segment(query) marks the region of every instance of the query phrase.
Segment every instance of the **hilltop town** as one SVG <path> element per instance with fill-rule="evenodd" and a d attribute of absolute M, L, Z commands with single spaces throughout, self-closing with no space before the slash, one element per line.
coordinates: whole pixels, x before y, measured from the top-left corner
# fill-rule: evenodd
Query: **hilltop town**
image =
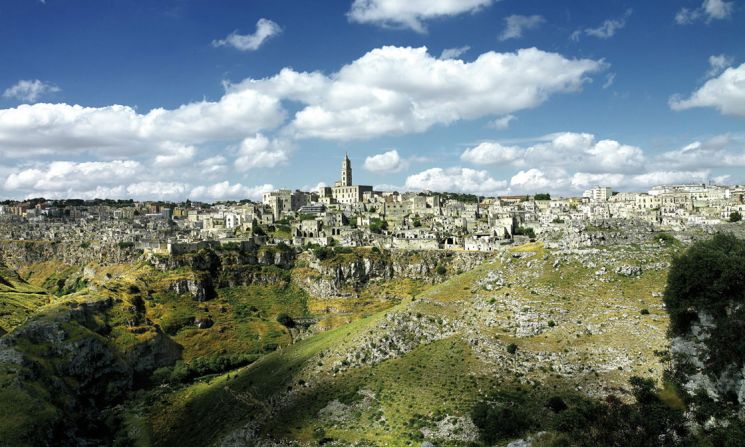
<path fill-rule="evenodd" d="M 680 231 L 711 228 L 723 223 L 740 221 L 745 208 L 745 185 L 729 186 L 697 184 L 655 186 L 646 192 L 615 192 L 609 187 L 598 186 L 584 192 L 581 197 L 557 197 L 547 192 L 530 195 L 487 197 L 456 193 L 375 191 L 372 186 L 353 184 L 351 160 L 345 155 L 342 164 L 340 180 L 311 192 L 281 189 L 264 194 L 262 204 L 244 200 L 238 202 L 196 203 L 137 202 L 130 200 L 57 200 L 34 199 L 21 202 L 7 201 L 0 205 L 0 240 L 74 240 L 84 245 L 91 241 L 108 246 L 125 247 L 160 254 L 191 251 L 206 244 L 227 244 L 250 240 L 258 245 L 317 246 L 373 246 L 384 249 L 495 251 L 507 244 L 535 239 L 562 241 L 588 227 L 605 226 L 645 228 L 650 231 Z"/>

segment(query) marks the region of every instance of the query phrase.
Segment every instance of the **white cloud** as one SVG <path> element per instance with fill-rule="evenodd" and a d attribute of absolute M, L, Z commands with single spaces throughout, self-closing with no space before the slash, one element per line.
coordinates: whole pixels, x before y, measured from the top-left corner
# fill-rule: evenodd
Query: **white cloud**
<path fill-rule="evenodd" d="M 693 170 L 697 169 L 731 167 L 745 167 L 745 144 L 728 134 L 722 134 L 703 140 L 696 140 L 680 149 L 665 152 L 656 157 L 655 164 L 659 169 L 669 168 Z"/>
<path fill-rule="evenodd" d="M 256 134 L 254 137 L 246 138 L 242 141 L 238 149 L 238 157 L 235 161 L 235 167 L 240 171 L 245 171 L 256 168 L 261 168 L 274 167 L 287 162 L 292 148 L 290 143 L 286 141 L 277 139 L 271 140 L 261 134 Z"/>
<path fill-rule="evenodd" d="M 174 167 L 184 165 L 192 161 L 198 150 L 193 146 L 169 142 L 165 142 L 160 145 L 160 147 L 163 153 L 155 156 L 154 165 L 158 167 Z"/>
<path fill-rule="evenodd" d="M 367 157 L 364 163 L 364 168 L 369 171 L 377 173 L 387 173 L 400 172 L 408 167 L 408 162 L 401 158 L 397 150 L 394 149 L 386 152 Z"/>
<path fill-rule="evenodd" d="M 16 99 L 25 102 L 34 102 L 41 97 L 52 93 L 59 92 L 60 88 L 55 85 L 37 80 L 21 80 L 14 85 L 6 89 L 3 93 L 3 98 Z"/>
<path fill-rule="evenodd" d="M 511 114 L 510 115 L 506 115 L 498 118 L 489 124 L 488 126 L 499 130 L 503 130 L 507 129 L 512 121 L 518 118 Z"/>
<path fill-rule="evenodd" d="M 567 59 L 560 55 L 532 48 L 519 50 L 514 53 L 485 52 L 474 61 L 440 60 L 429 55 L 426 48 L 385 47 L 375 49 L 328 77 L 318 73 L 298 73 L 286 68 L 275 77 L 259 80 L 249 80 L 230 86 L 230 91 L 254 90 L 258 92 L 304 103 L 305 107 L 298 111 L 287 130 L 299 138 L 311 137 L 342 140 L 369 138 L 385 135 L 424 132 L 432 126 L 491 115 L 503 115 L 540 105 L 555 93 L 579 91 L 589 75 L 606 67 L 605 62 L 586 59 Z"/>
<path fill-rule="evenodd" d="M 458 58 L 470 50 L 470 46 L 466 45 L 466 46 L 455 48 L 448 48 L 443 50 L 439 58 L 443 60 L 452 59 L 456 59 Z"/>
<path fill-rule="evenodd" d="M 680 25 L 687 25 L 703 19 L 707 24 L 713 20 L 722 20 L 730 17 L 733 11 L 734 3 L 729 1 L 719 0 L 704 0 L 701 6 L 695 9 L 681 8 L 676 15 L 674 20 Z"/>
<path fill-rule="evenodd" d="M 674 110 L 683 110 L 698 107 L 714 107 L 724 115 L 745 116 L 745 62 L 738 67 L 731 67 L 726 69 L 717 77 L 710 79 L 701 87 L 690 95 L 688 99 L 683 99 L 677 96 L 672 97 L 670 101 L 670 107 Z"/>
<path fill-rule="evenodd" d="M 705 76 L 708 78 L 714 77 L 720 74 L 726 69 L 730 67 L 733 63 L 733 58 L 722 54 L 720 55 L 713 55 L 709 57 L 709 65 L 710 67 Z"/>
<path fill-rule="evenodd" d="M 385 27 L 408 28 L 421 33 L 426 32 L 426 27 L 423 22 L 432 19 L 463 14 L 469 12 L 475 12 L 492 4 L 496 0 L 408 0 L 404 1 L 398 0 L 355 0 L 347 14 L 350 21 L 361 23 L 370 23 Z"/>
<path fill-rule="evenodd" d="M 586 35 L 603 39 L 607 39 L 614 36 L 617 31 L 625 27 L 626 21 L 632 13 L 632 9 L 628 9 L 623 16 L 615 19 L 607 19 L 599 26 L 595 28 L 588 28 L 583 31 Z M 578 35 L 575 37 L 578 39 Z"/>
<path fill-rule="evenodd" d="M 219 100 L 188 103 L 172 109 L 156 108 L 143 113 L 128 105 L 85 107 L 80 105 L 39 103 L 0 110 L 0 156 L 9 158 L 51 156 L 59 158 L 88 154 L 105 159 L 152 157 L 152 162 L 162 167 L 185 165 L 193 159 L 201 145 L 206 143 L 233 144 L 244 139 L 254 139 L 257 133 L 275 130 L 285 124 L 277 138 L 284 140 L 296 138 L 316 138 L 347 140 L 423 132 L 431 127 L 486 116 L 501 116 L 540 105 L 553 94 L 579 91 L 589 75 L 606 68 L 605 62 L 586 59 L 572 59 L 532 48 L 510 53 L 486 52 L 472 62 L 440 60 L 428 54 L 426 48 L 385 47 L 372 50 L 329 76 L 319 72 L 303 73 L 286 68 L 274 76 L 262 79 L 247 79 L 237 84 L 226 84 L 226 91 Z M 289 152 L 284 149 L 262 152 L 259 163 L 249 147 L 239 166 L 270 166 L 286 159 Z M 288 123 L 286 107 L 298 110 Z"/>
<path fill-rule="evenodd" d="M 632 175 L 616 174 L 601 174 L 575 173 L 570 180 L 571 186 L 573 189 L 578 191 L 588 189 L 598 185 L 641 191 L 656 185 L 683 183 L 703 183 L 707 181 L 710 174 L 708 170 L 683 171 L 673 170 L 658 170 L 645 173 Z"/>
<path fill-rule="evenodd" d="M 546 21 L 542 16 L 538 15 L 525 16 L 521 15 L 512 15 L 505 18 L 505 28 L 499 37 L 499 40 L 504 41 L 504 40 L 521 38 L 524 31 L 534 29 Z"/>
<path fill-rule="evenodd" d="M 278 34 L 282 31 L 280 26 L 276 23 L 264 18 L 260 18 L 256 25 L 256 30 L 253 34 L 243 35 L 239 34 L 235 31 L 223 39 L 213 41 L 213 46 L 217 47 L 224 46 L 229 46 L 241 51 L 255 51 L 268 39 Z"/>
<path fill-rule="evenodd" d="M 645 157 L 642 149 L 610 139 L 597 140 L 593 134 L 583 133 L 564 132 L 542 137 L 544 141 L 525 148 L 514 146 L 505 146 L 496 142 L 484 142 L 473 148 L 466 149 L 461 156 L 462 160 L 481 165 L 504 163 L 509 163 L 517 167 L 555 168 L 580 169 L 590 172 L 624 172 L 637 171 L 644 166 Z"/>
<path fill-rule="evenodd" d="M 9 157 L 51 154 L 91 152 L 97 155 L 111 157 L 158 153 L 170 155 L 168 143 L 197 144 L 212 140 L 222 140 L 247 136 L 260 130 L 274 128 L 284 121 L 284 112 L 278 99 L 250 90 L 228 92 L 217 102 L 204 101 L 186 104 L 171 110 L 158 108 L 141 115 L 132 107 L 120 105 L 101 107 L 85 107 L 78 105 L 38 103 L 0 110 L 0 154 Z"/>
<path fill-rule="evenodd" d="M 490 176 L 488 172 L 484 170 L 477 170 L 466 168 L 455 167 L 446 169 L 440 168 L 432 168 L 407 177 L 405 184 L 406 188 L 414 190 L 425 190 L 447 192 L 461 192 L 488 195 L 495 195 L 506 188 L 508 182 L 496 180 Z"/>
<path fill-rule="evenodd" d="M 520 171 L 516 174 L 512 176 L 509 183 L 511 192 L 519 191 L 522 192 L 530 192 L 555 190 L 560 190 L 566 186 L 566 180 L 561 177 L 549 177 L 544 171 L 534 168 L 524 171 Z M 563 171 L 559 171 L 560 176 L 564 174 Z"/>
<path fill-rule="evenodd" d="M 467 149 L 461 155 L 461 160 L 476 164 L 485 165 L 492 164 L 511 163 L 523 156 L 523 150 L 516 146 L 505 146 L 495 142 L 484 142 L 474 147 Z"/>
<path fill-rule="evenodd" d="M 197 165 L 200 173 L 204 176 L 209 177 L 213 177 L 227 174 L 228 167 L 227 164 L 227 159 L 222 155 L 216 155 L 200 161 Z"/>
<path fill-rule="evenodd" d="M 274 190 L 274 186 L 270 184 L 265 184 L 251 187 L 243 185 L 239 183 L 232 184 L 228 181 L 224 181 L 215 184 L 197 187 L 192 190 L 189 197 L 198 200 L 205 200 L 209 201 L 220 200 L 238 200 L 249 199 L 255 201 L 261 200 L 264 193 Z"/>
<path fill-rule="evenodd" d="M 139 162 L 128 160 L 117 160 L 109 162 L 86 162 L 78 163 L 67 161 L 55 161 L 44 167 L 37 167 L 25 169 L 11 173 L 4 182 L 4 188 L 9 191 L 20 190 L 50 191 L 63 190 L 85 190 L 96 184 L 116 184 L 130 179 L 139 173 L 141 166 Z"/>

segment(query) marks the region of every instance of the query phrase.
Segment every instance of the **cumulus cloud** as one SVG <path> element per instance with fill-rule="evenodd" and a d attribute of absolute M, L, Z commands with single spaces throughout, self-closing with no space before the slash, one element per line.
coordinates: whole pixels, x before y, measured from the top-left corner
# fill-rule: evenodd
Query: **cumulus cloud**
<path fill-rule="evenodd" d="M 265 184 L 257 186 L 245 186 L 239 183 L 232 184 L 228 181 L 224 181 L 215 184 L 203 186 L 199 186 L 193 189 L 190 194 L 190 198 L 198 200 L 212 201 L 221 200 L 238 200 L 249 199 L 254 201 L 258 201 L 262 199 L 264 193 L 269 192 L 275 189 L 273 185 L 269 184 Z"/>
<path fill-rule="evenodd" d="M 734 5 L 732 1 L 716 0 L 705 0 L 699 8 L 692 9 L 686 8 L 681 8 L 677 13 L 675 17 L 676 23 L 680 25 L 686 25 L 694 23 L 703 19 L 707 24 L 713 20 L 722 20 L 731 17 Z"/>
<path fill-rule="evenodd" d="M 401 158 L 397 150 L 393 149 L 393 150 L 367 157 L 363 166 L 366 170 L 377 173 L 387 173 L 400 172 L 408 167 L 408 162 Z"/>
<path fill-rule="evenodd" d="M 466 149 L 461 156 L 462 160 L 481 165 L 509 163 L 517 167 L 563 167 L 569 169 L 582 169 L 591 172 L 623 172 L 639 170 L 643 165 L 645 157 L 642 149 L 610 139 L 597 140 L 594 135 L 587 133 L 562 132 L 543 137 L 541 142 L 527 147 L 505 146 L 496 142 L 484 142 L 472 148 Z"/>
<path fill-rule="evenodd" d="M 165 142 L 160 145 L 161 154 L 155 156 L 154 165 L 158 167 L 171 167 L 182 166 L 192 161 L 198 150 L 193 146 L 170 142 Z"/>
<path fill-rule="evenodd" d="M 8 88 L 3 92 L 2 97 L 9 99 L 16 99 L 20 101 L 32 103 L 37 101 L 41 97 L 52 93 L 59 92 L 60 88 L 53 84 L 47 83 L 37 79 L 35 80 L 21 80 L 14 85 Z"/>
<path fill-rule="evenodd" d="M 602 24 L 595 28 L 587 28 L 583 30 L 577 30 L 571 35 L 572 40 L 578 41 L 580 37 L 583 33 L 588 36 L 594 37 L 602 39 L 607 39 L 613 37 L 616 33 L 618 31 L 626 26 L 627 19 L 631 16 L 633 10 L 629 9 L 624 14 L 624 15 L 618 18 L 605 20 Z"/>
<path fill-rule="evenodd" d="M 230 91 L 252 90 L 267 95 L 272 95 L 306 104 L 295 115 L 287 130 L 298 138 L 312 137 L 341 140 L 369 138 L 385 135 L 424 132 L 432 126 L 491 115 L 503 115 L 538 106 L 554 94 L 578 91 L 590 75 L 606 68 L 605 62 L 587 59 L 568 59 L 558 54 L 546 52 L 533 48 L 519 50 L 513 53 L 486 52 L 472 62 L 438 59 L 430 55 L 425 47 L 417 48 L 387 46 L 373 50 L 329 76 L 318 73 L 299 73 L 286 68 L 274 77 L 260 80 L 249 80 L 230 86 Z"/>
<path fill-rule="evenodd" d="M 98 155 L 111 157 L 163 152 L 168 156 L 170 149 L 168 143 L 196 144 L 212 140 L 239 138 L 261 130 L 278 126 L 284 120 L 284 112 L 278 99 L 250 90 L 231 92 L 214 102 L 204 101 L 186 104 L 171 110 L 156 108 L 142 115 L 130 106 L 83 107 L 79 105 L 38 103 L 0 110 L 0 154 L 8 157 L 51 154 L 92 152 Z"/>
<path fill-rule="evenodd" d="M 507 186 L 507 182 L 493 179 L 487 171 L 456 167 L 446 169 L 440 168 L 432 168 L 407 177 L 405 183 L 405 187 L 412 190 L 423 190 L 449 192 L 460 192 L 490 195 L 494 195 L 504 190 Z"/>
<path fill-rule="evenodd" d="M 385 27 L 408 28 L 421 33 L 427 32 L 424 21 L 471 12 L 475 12 L 499 0 L 408 0 L 404 1 L 396 0 L 355 0 L 352 5 L 347 15 L 350 21 L 360 23 L 370 23 Z"/>
<path fill-rule="evenodd" d="M 42 196 L 49 198 L 81 198 L 85 199 L 102 198 L 126 198 L 168 200 L 182 199 L 188 190 L 188 184 L 177 182 L 145 180 L 144 168 L 139 162 L 132 160 L 115 160 L 106 162 L 88 162 L 54 161 L 44 165 L 16 169 L 8 175 L 3 185 L 4 191 L 16 197 Z"/>
<path fill-rule="evenodd" d="M 506 163 L 511 163 L 523 156 L 524 151 L 520 148 L 516 146 L 505 146 L 495 142 L 483 142 L 476 146 L 465 150 L 461 155 L 461 160 L 476 164 L 484 165 Z"/>
<path fill-rule="evenodd" d="M 704 183 L 709 180 L 710 172 L 706 170 L 683 171 L 675 170 L 657 170 L 639 174 L 600 174 L 576 173 L 571 177 L 570 182 L 572 188 L 578 191 L 588 189 L 597 185 L 601 185 L 638 191 L 642 191 L 653 186 L 665 184 L 694 183 Z"/>
<path fill-rule="evenodd" d="M 458 58 L 470 50 L 470 46 L 466 46 L 455 48 L 448 48 L 443 50 L 439 58 L 443 60 L 452 59 L 456 59 Z"/>
<path fill-rule="evenodd" d="M 673 110 L 683 110 L 698 107 L 714 107 L 724 115 L 745 116 L 745 62 L 738 67 L 731 67 L 726 69 L 717 77 L 710 79 L 686 99 L 677 96 L 671 97 L 670 106 Z"/>
<path fill-rule="evenodd" d="M 534 29 L 546 21 L 542 16 L 538 15 L 522 16 L 524 15 L 512 15 L 505 18 L 505 27 L 503 31 L 499 36 L 499 40 L 504 41 L 504 40 L 521 38 L 524 31 Z"/>
<path fill-rule="evenodd" d="M 729 134 L 721 134 L 702 140 L 696 140 L 679 149 L 661 153 L 656 157 L 655 164 L 658 168 L 693 169 L 736 167 L 745 167 L 745 144 L 740 140 L 736 140 Z"/>
<path fill-rule="evenodd" d="M 86 162 L 78 163 L 67 161 L 54 161 L 47 166 L 24 169 L 10 174 L 4 182 L 4 188 L 9 191 L 20 190 L 34 190 L 38 191 L 53 190 L 83 190 L 95 184 L 113 184 L 128 180 L 139 173 L 141 166 L 139 162 L 130 160 L 117 160 L 109 162 Z"/>
<path fill-rule="evenodd" d="M 243 35 L 239 34 L 235 31 L 230 34 L 224 39 L 216 40 L 212 43 L 214 47 L 229 46 L 241 51 L 254 51 L 261 47 L 263 43 L 272 37 L 282 32 L 280 25 L 270 20 L 261 17 L 256 24 L 256 31 L 252 34 Z"/>
<path fill-rule="evenodd" d="M 286 141 L 277 139 L 270 140 L 260 133 L 252 137 L 243 139 L 238 149 L 238 156 L 234 163 L 237 170 L 241 171 L 245 171 L 256 168 L 267 168 L 274 167 L 287 162 L 292 148 L 290 143 Z"/>

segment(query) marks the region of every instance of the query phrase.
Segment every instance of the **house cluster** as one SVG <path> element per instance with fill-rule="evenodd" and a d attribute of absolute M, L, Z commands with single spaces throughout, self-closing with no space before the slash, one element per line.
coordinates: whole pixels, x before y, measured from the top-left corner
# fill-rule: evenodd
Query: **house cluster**
<path fill-rule="evenodd" d="M 0 206 L 0 239 L 57 239 L 69 237 L 130 243 L 141 249 L 164 252 L 187 251 L 207 244 L 222 243 L 282 244 L 294 246 L 318 245 L 365 246 L 407 249 L 447 249 L 493 251 L 520 238 L 540 238 L 541 234 L 607 219 L 624 219 L 643 222 L 662 229 L 680 231 L 693 226 L 709 226 L 736 219 L 745 212 L 745 187 L 698 184 L 657 186 L 645 193 L 615 192 L 610 188 L 599 186 L 586 191 L 581 197 L 552 197 L 548 194 L 490 197 L 448 193 L 375 191 L 372 186 L 353 184 L 351 162 L 346 155 L 342 161 L 341 178 L 331 187 L 324 186 L 313 192 L 283 189 L 266 193 L 261 203 L 247 201 L 208 204 L 185 202 L 178 204 L 124 201 L 51 201 L 9 202 Z"/>

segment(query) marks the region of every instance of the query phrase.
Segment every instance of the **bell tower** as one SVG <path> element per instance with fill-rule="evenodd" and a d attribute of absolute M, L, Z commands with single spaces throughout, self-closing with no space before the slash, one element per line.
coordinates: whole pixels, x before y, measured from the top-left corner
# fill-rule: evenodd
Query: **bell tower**
<path fill-rule="evenodd" d="M 345 153 L 345 156 L 342 164 L 341 175 L 341 186 L 352 186 L 352 171 L 351 162 L 349 158 L 348 159 L 348 154 Z"/>

